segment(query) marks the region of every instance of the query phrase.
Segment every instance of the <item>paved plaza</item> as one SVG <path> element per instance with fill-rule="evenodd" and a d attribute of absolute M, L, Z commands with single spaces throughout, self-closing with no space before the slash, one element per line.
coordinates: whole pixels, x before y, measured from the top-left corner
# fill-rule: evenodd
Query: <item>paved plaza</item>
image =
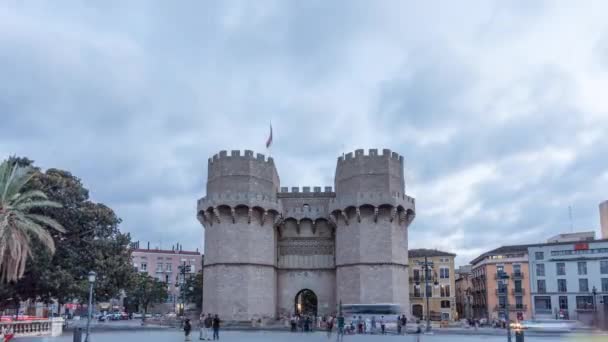
<path fill-rule="evenodd" d="M 245 332 L 227 331 L 220 334 L 221 341 L 230 342 L 244 341 L 253 342 L 264 342 L 268 341 L 279 342 L 320 342 L 335 341 L 335 334 L 330 341 L 323 332 L 305 334 L 301 333 L 267 332 Z M 506 342 L 506 336 L 448 335 L 441 334 L 440 335 L 402 336 L 388 335 L 384 336 L 374 335 L 365 335 L 345 336 L 345 341 L 387 341 L 416 342 L 418 337 L 423 342 Z M 140 341 L 151 342 L 157 342 L 184 341 L 184 336 L 179 331 L 174 330 L 170 331 L 150 331 L 94 333 L 91 337 L 91 342 L 118 342 L 123 341 L 136 342 Z M 571 336 L 527 336 L 525 342 L 579 342 L 591 342 L 608 341 L 608 336 L 598 336 L 594 338 L 587 338 Z M 56 338 L 21 338 L 16 341 L 31 342 L 72 342 L 72 335 L 66 335 Z M 191 341 L 198 341 L 198 335 L 194 334 Z"/>

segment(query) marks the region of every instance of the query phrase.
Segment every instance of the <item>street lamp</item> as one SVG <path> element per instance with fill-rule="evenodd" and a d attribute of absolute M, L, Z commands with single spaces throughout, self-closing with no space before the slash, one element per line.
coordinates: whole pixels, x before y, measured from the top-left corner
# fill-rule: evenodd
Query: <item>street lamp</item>
<path fill-rule="evenodd" d="M 429 285 L 428 281 L 430 277 L 429 272 L 433 265 L 433 261 L 429 262 L 427 257 L 425 255 L 423 263 L 419 262 L 418 263 L 424 270 L 425 289 L 426 303 L 426 314 L 427 318 L 426 331 L 429 334 L 431 330 L 430 321 L 430 313 L 429 294 L 432 295 L 432 289 L 430 294 L 428 290 L 429 289 Z M 434 285 L 435 289 L 437 289 L 439 285 L 438 281 L 435 278 Z"/>
<path fill-rule="evenodd" d="M 90 322 L 92 318 L 92 303 L 94 284 L 96 280 L 96 274 L 93 270 L 88 273 L 88 281 L 90 285 L 89 288 L 89 296 L 88 311 L 88 315 L 86 329 L 86 333 L 85 342 L 89 342 Z"/>
<path fill-rule="evenodd" d="M 502 285 L 499 281 L 499 286 L 503 286 L 505 290 L 504 292 L 505 294 L 505 316 L 507 331 L 507 341 L 510 342 L 512 341 L 511 336 L 511 331 L 509 315 L 509 307 L 508 298 L 509 300 L 508 291 L 508 282 L 510 278 L 505 271 L 499 271 L 497 272 L 498 278 L 499 280 L 503 280 L 504 282 Z"/>

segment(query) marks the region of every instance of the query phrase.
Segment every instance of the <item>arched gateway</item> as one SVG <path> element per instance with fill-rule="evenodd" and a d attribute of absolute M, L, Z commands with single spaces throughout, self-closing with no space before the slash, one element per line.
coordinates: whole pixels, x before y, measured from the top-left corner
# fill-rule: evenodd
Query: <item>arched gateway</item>
<path fill-rule="evenodd" d="M 335 313 L 338 302 L 349 304 L 395 303 L 405 310 L 409 309 L 407 230 L 415 215 L 415 200 L 405 194 L 404 158 L 393 151 L 372 149 L 367 152 L 362 149 L 339 157 L 336 166 L 334 186 L 293 188 L 281 187 L 274 160 L 252 151 L 223 151 L 209 159 L 206 196 L 198 201 L 197 218 L 205 226 L 204 291 L 203 312 L 218 314 L 224 320 L 274 319 L 297 313 L 324 315 Z"/>
<path fill-rule="evenodd" d="M 303 289 L 295 296 L 294 305 L 294 314 L 317 316 L 318 314 L 318 300 L 316 294 L 312 291 L 308 289 Z"/>

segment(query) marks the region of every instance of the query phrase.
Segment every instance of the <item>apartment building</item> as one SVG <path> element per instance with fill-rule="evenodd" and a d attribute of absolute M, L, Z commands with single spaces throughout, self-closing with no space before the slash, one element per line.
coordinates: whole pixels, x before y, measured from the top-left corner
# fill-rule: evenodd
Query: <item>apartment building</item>
<path fill-rule="evenodd" d="M 530 256 L 532 309 L 533 318 L 575 319 L 590 322 L 596 312 L 605 313 L 608 318 L 608 239 L 591 241 L 563 242 L 541 244 L 528 247 L 528 255 Z"/>
<path fill-rule="evenodd" d="M 426 319 L 427 313 L 426 299 L 425 296 L 429 296 L 430 319 L 436 321 L 446 321 L 459 319 L 456 310 L 455 287 L 455 279 L 454 262 L 455 254 L 432 249 L 411 249 L 408 251 L 409 261 L 410 290 L 409 288 L 411 311 L 413 316 L 422 320 Z M 427 280 L 428 286 L 425 287 L 425 265 L 428 265 Z"/>
<path fill-rule="evenodd" d="M 519 246 L 504 246 L 485 253 L 471 261 L 472 269 L 472 276 L 471 280 L 473 296 L 473 317 L 478 319 L 485 318 L 490 320 L 506 318 L 507 314 L 511 320 L 519 320 L 528 319 L 532 316 L 531 311 L 529 278 L 528 249 L 527 245 Z"/>

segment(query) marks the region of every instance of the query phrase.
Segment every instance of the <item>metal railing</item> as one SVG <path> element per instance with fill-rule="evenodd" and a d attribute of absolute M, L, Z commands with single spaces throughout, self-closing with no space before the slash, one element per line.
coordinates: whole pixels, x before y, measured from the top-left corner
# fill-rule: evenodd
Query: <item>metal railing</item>
<path fill-rule="evenodd" d="M 525 289 L 523 288 L 518 288 L 520 289 L 515 288 L 511 290 L 511 293 L 514 295 L 525 295 Z"/>

